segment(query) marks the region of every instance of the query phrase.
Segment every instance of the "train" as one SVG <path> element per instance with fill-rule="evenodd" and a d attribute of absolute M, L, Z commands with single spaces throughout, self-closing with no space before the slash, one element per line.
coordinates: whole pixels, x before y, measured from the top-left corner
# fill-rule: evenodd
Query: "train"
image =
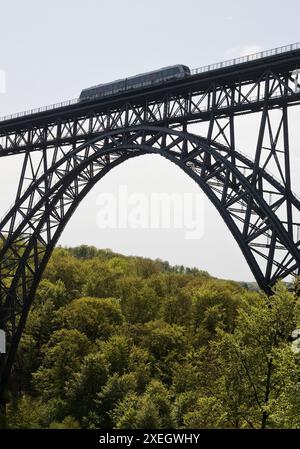
<path fill-rule="evenodd" d="M 167 67 L 145 73 L 103 84 L 98 85 L 83 89 L 80 95 L 79 100 L 80 102 L 84 101 L 93 100 L 99 98 L 116 95 L 124 92 L 158 85 L 188 77 L 191 75 L 189 67 L 181 64 Z"/>

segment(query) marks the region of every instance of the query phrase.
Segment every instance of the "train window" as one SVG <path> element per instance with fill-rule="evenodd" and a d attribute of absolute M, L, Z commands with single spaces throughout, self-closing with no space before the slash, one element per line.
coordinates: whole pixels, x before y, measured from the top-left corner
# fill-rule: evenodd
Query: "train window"
<path fill-rule="evenodd" d="M 132 86 L 134 84 L 132 79 L 128 79 L 127 82 L 127 86 Z"/>

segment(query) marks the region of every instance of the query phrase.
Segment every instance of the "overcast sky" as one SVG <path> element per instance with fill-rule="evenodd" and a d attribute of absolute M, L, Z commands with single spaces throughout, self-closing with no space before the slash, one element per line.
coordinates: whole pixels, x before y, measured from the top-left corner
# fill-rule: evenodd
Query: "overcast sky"
<path fill-rule="evenodd" d="M 244 2 L 231 0 L 210 2 L 197 0 L 128 0 L 122 1 L 84 0 L 53 0 L 49 2 L 39 0 L 9 1 L 0 0 L 1 23 L 0 32 L 0 69 L 6 73 L 6 92 L 0 95 L 0 115 L 20 111 L 77 97 L 82 88 L 166 66 L 181 63 L 193 68 L 241 55 L 300 41 L 299 28 L 300 2 L 294 0 L 284 3 L 278 0 Z M 237 245 L 212 205 L 202 196 L 202 212 L 203 236 L 197 240 L 186 240 L 184 230 L 135 230 L 131 229 L 101 230 L 97 224 L 100 196 L 104 192 L 117 193 L 120 185 L 127 185 L 129 194 L 139 192 L 149 196 L 153 192 L 200 194 L 197 185 L 175 166 L 158 156 L 145 156 L 123 164 L 104 178 L 84 200 L 68 225 L 61 239 L 62 245 L 92 244 L 98 247 L 107 247 L 119 252 L 167 259 L 173 264 L 183 264 L 207 270 L 215 276 L 240 280 L 253 280 L 252 276 Z M 8 208 L 13 199 L 18 179 L 19 161 L 15 158 L 0 159 L 0 216 Z M 241 150 L 246 153 L 255 144 L 255 124 L 252 129 L 248 122 L 241 122 L 240 131 Z M 295 139 L 294 154 L 299 150 L 299 140 Z M 299 169 L 299 161 L 296 156 L 294 170 Z M 297 127 L 297 114 L 290 123 Z"/>

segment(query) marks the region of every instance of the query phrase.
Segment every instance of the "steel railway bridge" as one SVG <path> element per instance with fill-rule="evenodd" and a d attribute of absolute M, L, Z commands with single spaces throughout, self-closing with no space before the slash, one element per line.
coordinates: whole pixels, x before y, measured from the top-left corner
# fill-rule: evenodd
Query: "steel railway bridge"
<path fill-rule="evenodd" d="M 36 290 L 52 251 L 64 228 L 80 202 L 99 180 L 113 168 L 131 158 L 151 153 L 158 154 L 170 160 L 190 176 L 206 194 L 217 209 L 239 246 L 260 287 L 268 293 L 276 281 L 289 275 L 299 273 L 300 261 L 299 245 L 300 201 L 292 192 L 290 152 L 300 148 L 290 148 L 289 107 L 300 105 L 300 91 L 298 81 L 298 69 L 300 65 L 300 43 L 194 70 L 190 77 L 160 85 L 122 93 L 111 97 L 82 102 L 75 100 L 38 109 L 0 119 L 0 157 L 12 157 L 23 154 L 23 161 L 15 201 L 0 223 L 0 328 L 7 332 L 7 351 L 1 362 L 0 397 L 3 399 L 19 343 Z M 237 117 L 255 113 L 259 118 L 254 157 L 249 156 L 247 147 L 242 154 L 235 146 Z M 204 124 L 205 134 L 193 131 Z M 276 109 L 277 121 L 273 120 L 272 115 Z"/>

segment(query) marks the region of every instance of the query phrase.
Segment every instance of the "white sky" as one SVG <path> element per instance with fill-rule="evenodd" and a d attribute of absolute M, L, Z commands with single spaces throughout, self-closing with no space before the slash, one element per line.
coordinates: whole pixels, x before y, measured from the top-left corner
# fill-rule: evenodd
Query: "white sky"
<path fill-rule="evenodd" d="M 197 0 L 150 1 L 146 0 L 107 1 L 99 0 L 54 0 L 50 2 L 34 0 L 19 1 L 15 0 L 6 1 L 0 0 L 1 21 L 0 32 L 0 71 L 4 69 L 6 76 L 6 93 L 0 95 L 0 116 L 77 97 L 84 87 L 179 63 L 186 64 L 192 68 L 238 56 L 299 41 L 299 2 L 292 0 L 285 4 L 277 0 L 247 2 L 230 0 L 209 2 Z M 200 240 L 186 240 L 184 230 L 99 230 L 96 220 L 99 207 L 97 200 L 102 192 L 117 192 L 119 185 L 127 184 L 129 193 L 142 192 L 149 196 L 152 192 L 178 192 L 200 194 L 197 185 L 175 166 L 156 156 L 145 156 L 123 164 L 115 169 L 102 180 L 84 200 L 66 228 L 60 243 L 70 245 L 85 243 L 108 248 L 127 254 L 135 254 L 166 259 L 173 263 L 199 267 L 216 276 L 241 280 L 253 280 L 252 276 L 237 245 L 212 205 L 203 197 L 203 212 L 204 234 Z M 7 209 L 13 200 L 18 180 L 19 161 L 16 157 L 0 159 L 0 216 Z M 251 152 L 255 144 L 257 122 L 248 118 L 240 120 L 238 147 L 245 153 Z M 299 140 L 297 132 L 300 115 L 294 111 L 290 125 L 294 139 L 292 143 L 294 178 L 297 192 L 297 174 L 299 170 Z"/>

